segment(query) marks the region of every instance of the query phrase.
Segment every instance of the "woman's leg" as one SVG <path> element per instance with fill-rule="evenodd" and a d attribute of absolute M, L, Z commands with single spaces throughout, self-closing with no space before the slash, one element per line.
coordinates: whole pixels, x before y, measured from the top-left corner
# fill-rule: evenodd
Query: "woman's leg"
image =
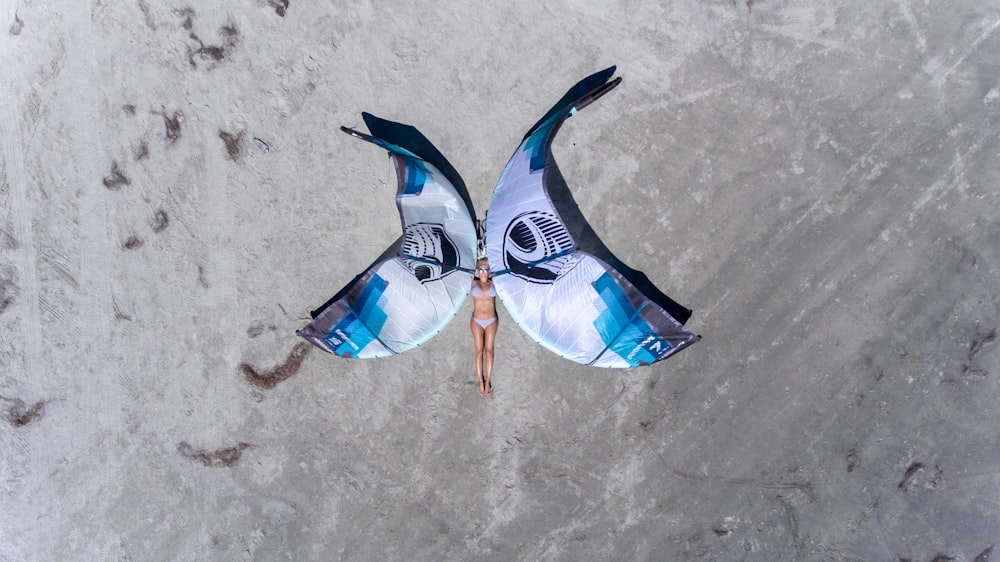
<path fill-rule="evenodd" d="M 489 394 L 492 390 L 491 381 L 492 371 L 494 359 L 494 342 L 499 322 L 497 320 L 485 328 L 483 340 L 484 340 L 483 352 L 485 365 L 485 379 L 483 383 L 485 393 Z"/>
<path fill-rule="evenodd" d="M 475 345 L 475 363 L 477 379 L 480 389 L 480 395 L 485 394 L 487 388 L 484 381 L 483 374 L 484 343 L 485 337 L 484 329 L 477 324 L 473 319 L 470 323 L 470 325 Z"/>

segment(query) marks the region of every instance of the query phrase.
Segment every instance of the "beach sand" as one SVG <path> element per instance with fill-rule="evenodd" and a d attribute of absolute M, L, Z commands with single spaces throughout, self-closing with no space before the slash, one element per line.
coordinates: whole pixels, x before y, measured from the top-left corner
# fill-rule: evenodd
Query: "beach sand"
<path fill-rule="evenodd" d="M 747 1 L 442 3 L 429 10 L 402 5 L 274 0 L 205 3 L 11 0 L 0 11 L 0 560 L 990 560 L 1000 540 L 1000 342 L 996 336 L 1000 309 L 1000 7 L 990 2 Z M 582 212 L 614 254 L 695 313 L 686 326 L 705 339 L 668 361 L 630 371 L 592 369 L 563 360 L 528 339 L 500 305 L 493 398 L 477 395 L 466 307 L 442 333 L 418 349 L 387 359 L 351 362 L 299 345 L 300 321 L 366 267 L 400 234 L 394 174 L 385 152 L 337 131 L 343 125 L 363 130 L 362 111 L 418 128 L 462 175 L 481 219 L 500 171 L 528 128 L 579 79 L 613 64 L 624 82 L 563 126 L 553 151 Z"/>

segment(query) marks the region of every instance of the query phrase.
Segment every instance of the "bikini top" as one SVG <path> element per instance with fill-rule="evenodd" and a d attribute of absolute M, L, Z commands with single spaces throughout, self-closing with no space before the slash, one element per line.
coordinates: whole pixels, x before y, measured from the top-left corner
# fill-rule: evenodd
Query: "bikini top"
<path fill-rule="evenodd" d="M 478 283 L 474 283 L 472 287 L 470 292 L 473 297 L 496 297 L 497 295 L 495 289 L 491 283 L 489 290 L 484 294 L 480 287 L 479 287 Z"/>

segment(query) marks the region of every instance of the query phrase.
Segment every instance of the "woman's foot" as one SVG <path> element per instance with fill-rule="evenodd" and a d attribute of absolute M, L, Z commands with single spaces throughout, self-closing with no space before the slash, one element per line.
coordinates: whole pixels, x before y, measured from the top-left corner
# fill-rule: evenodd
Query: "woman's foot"
<path fill-rule="evenodd" d="M 485 381 L 484 379 L 480 378 L 479 381 L 480 390 L 479 393 L 482 396 L 486 396 L 484 395 L 488 394 Z"/>

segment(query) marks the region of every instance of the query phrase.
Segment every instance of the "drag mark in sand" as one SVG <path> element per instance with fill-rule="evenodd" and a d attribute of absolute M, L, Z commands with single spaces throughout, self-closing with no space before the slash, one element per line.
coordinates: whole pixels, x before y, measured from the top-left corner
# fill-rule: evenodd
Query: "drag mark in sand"
<path fill-rule="evenodd" d="M 943 471 L 937 466 L 931 468 L 920 462 L 913 462 L 907 469 L 897 487 L 904 492 L 910 491 L 917 485 L 918 481 L 922 481 L 925 488 L 932 489 L 939 489 L 943 482 Z"/>
<path fill-rule="evenodd" d="M 116 300 L 112 297 L 112 302 L 114 314 L 115 319 L 119 321 L 132 321 L 132 317 L 124 312 L 122 310 Z"/>
<path fill-rule="evenodd" d="M 898 485 L 899 489 L 903 490 L 907 487 L 914 476 L 917 472 L 926 468 L 926 466 L 922 463 L 916 462 L 918 463 L 912 463 L 907 469 L 905 473 L 903 478 Z"/>
<path fill-rule="evenodd" d="M 188 443 L 182 441 L 177 446 L 178 452 L 184 457 L 191 460 L 201 462 L 204 466 L 214 468 L 235 466 L 240 461 L 243 451 L 254 446 L 252 444 L 241 442 L 235 446 L 211 452 L 193 449 Z"/>
<path fill-rule="evenodd" d="M 111 173 L 103 178 L 102 181 L 103 185 L 108 189 L 114 191 L 120 190 L 123 186 L 132 184 L 131 183 L 130 179 L 124 175 L 118 165 L 117 161 L 112 161 Z"/>
<path fill-rule="evenodd" d="M 881 498 L 881 491 L 862 511 L 855 520 L 848 520 L 848 529 L 855 533 L 861 526 L 867 522 L 873 512 L 879 505 Z"/>
<path fill-rule="evenodd" d="M 794 507 L 788 499 L 781 495 L 776 496 L 777 502 L 781 505 L 785 513 L 788 529 L 792 537 L 796 551 L 796 559 L 798 559 L 798 554 L 800 550 L 800 535 L 798 521 Z"/>
<path fill-rule="evenodd" d="M 734 485 L 743 485 L 772 490 L 797 490 L 806 495 L 810 502 L 815 502 L 818 498 L 812 484 L 807 482 L 806 483 L 792 482 L 770 482 L 751 479 L 715 477 L 713 476 L 692 474 L 673 468 L 669 468 L 670 472 L 676 476 L 681 478 L 703 483 L 720 483 Z"/>
<path fill-rule="evenodd" d="M 247 363 L 240 364 L 239 368 L 249 383 L 259 388 L 270 389 L 291 377 L 299 370 L 303 361 L 313 347 L 308 342 L 299 342 L 292 350 L 284 363 L 269 371 L 259 372 L 252 366 Z"/>
<path fill-rule="evenodd" d="M 205 268 L 201 265 L 197 265 L 197 279 L 198 283 L 202 288 L 207 289 L 211 286 L 207 278 Z"/>
<path fill-rule="evenodd" d="M 6 417 L 8 422 L 15 428 L 21 428 L 41 418 L 44 413 L 45 402 L 41 401 L 37 402 L 28 409 L 25 403 L 22 399 L 12 399 L 0 396 L 0 401 L 12 404 L 7 408 Z"/>
<path fill-rule="evenodd" d="M 979 375 L 984 377 L 988 374 L 986 370 L 980 367 L 973 366 L 973 361 L 984 345 L 995 341 L 997 337 L 997 333 L 995 327 L 984 333 L 977 331 L 969 345 L 966 361 L 961 366 L 961 374 Z"/>

